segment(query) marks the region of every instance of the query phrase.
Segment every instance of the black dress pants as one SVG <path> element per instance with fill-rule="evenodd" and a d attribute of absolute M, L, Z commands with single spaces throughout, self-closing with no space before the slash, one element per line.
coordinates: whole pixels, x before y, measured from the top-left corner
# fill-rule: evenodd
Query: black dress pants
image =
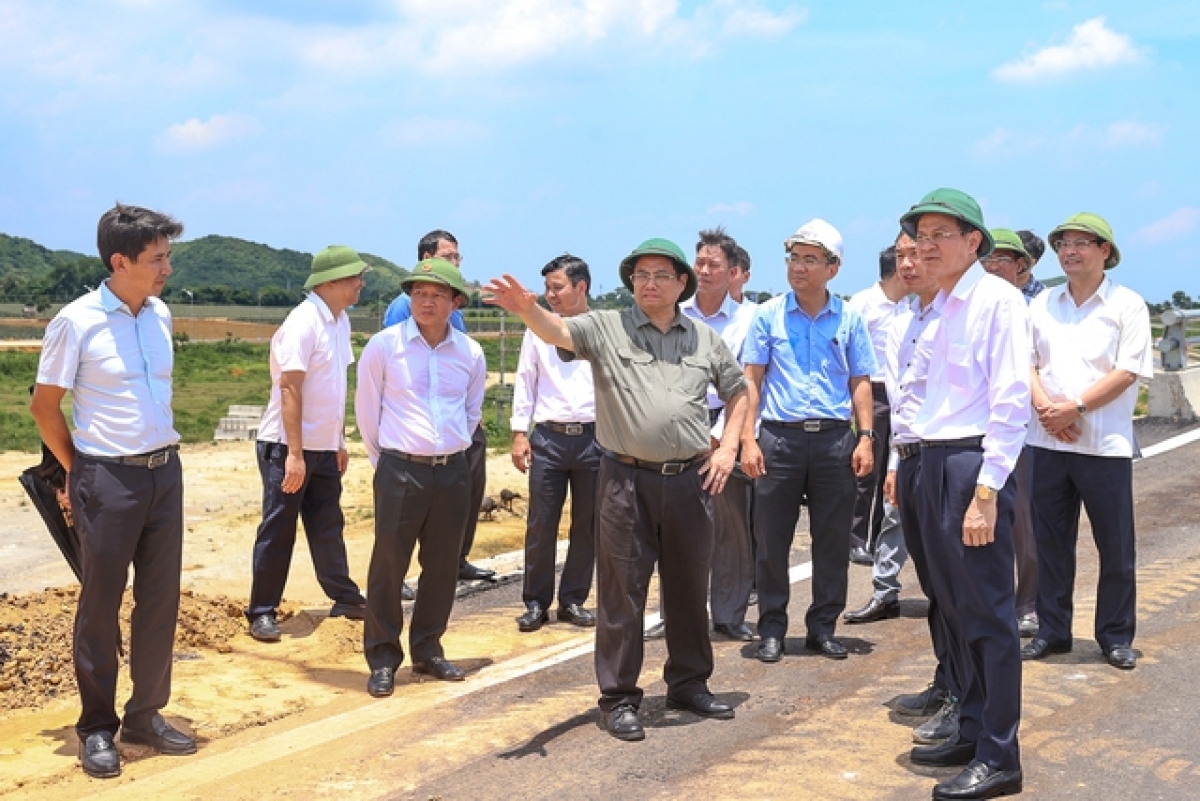
<path fill-rule="evenodd" d="M 850 546 L 863 548 L 873 552 L 882 527 L 884 512 L 883 484 L 886 479 L 891 430 L 891 409 L 885 385 L 881 382 L 872 382 L 873 406 L 873 427 L 876 437 L 873 442 L 874 470 L 868 475 L 855 478 L 856 485 L 851 527 Z"/>
<path fill-rule="evenodd" d="M 375 516 L 375 541 L 368 574 L 367 612 L 364 628 L 364 652 L 371 670 L 387 667 L 396 668 L 405 660 L 400 638 L 403 630 L 402 585 L 416 544 L 420 545 L 418 557 L 421 569 L 409 632 L 410 654 L 413 662 L 425 662 L 434 657 L 445 657 L 440 640 L 445 631 L 455 597 L 461 542 L 468 510 L 463 501 L 470 487 L 469 465 L 463 455 L 452 456 L 448 464 L 436 466 L 418 464 L 384 452 L 378 462 L 374 480 Z"/>
<path fill-rule="evenodd" d="M 665 634 L 668 657 L 662 673 L 670 694 L 685 696 L 705 690 L 714 665 L 705 603 L 713 521 L 711 496 L 701 488 L 702 480 L 696 465 L 677 475 L 666 476 L 622 463 L 603 455 L 598 479 L 597 540 L 597 615 L 595 665 L 601 696 L 598 704 L 605 713 L 624 703 L 639 707 L 644 693 L 638 685 L 644 654 L 644 613 L 651 575 L 658 562 L 664 617 L 670 621 Z"/>
<path fill-rule="evenodd" d="M 104 730 L 115 735 L 122 723 L 114 710 L 118 675 L 119 613 L 131 563 L 134 569 L 129 658 L 133 690 L 125 708 L 123 725 L 148 730 L 153 717 L 170 699 L 173 650 L 180 596 L 183 519 L 183 485 L 180 459 L 174 451 L 162 467 L 150 468 L 99 461 L 77 452 L 70 479 L 70 496 L 80 545 L 83 576 L 74 628 L 74 661 L 82 708 L 76 727 L 80 740 Z"/>
<path fill-rule="evenodd" d="M 466 561 L 474 542 L 479 515 L 486 487 L 487 435 L 481 422 L 472 435 L 472 442 L 466 451 L 466 458 L 469 464 L 470 484 L 468 497 L 469 513 L 465 523 L 460 556 L 462 561 Z"/>
<path fill-rule="evenodd" d="M 545 610 L 553 600 L 559 524 L 568 490 L 571 496 L 571 519 L 568 550 L 559 587 L 558 598 L 560 607 L 584 603 L 590 593 L 595 565 L 595 498 L 600 452 L 595 442 L 594 426 L 589 424 L 579 435 L 555 432 L 544 426 L 536 426 L 530 437 L 532 463 L 529 472 L 529 507 L 525 545 L 525 569 L 522 598 L 526 604 L 537 603 Z"/>

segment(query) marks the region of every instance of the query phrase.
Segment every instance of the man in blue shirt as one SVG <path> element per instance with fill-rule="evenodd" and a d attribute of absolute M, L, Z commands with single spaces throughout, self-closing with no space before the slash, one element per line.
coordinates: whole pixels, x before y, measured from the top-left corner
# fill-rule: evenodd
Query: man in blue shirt
<path fill-rule="evenodd" d="M 467 452 L 471 475 L 471 487 L 469 513 L 463 541 L 458 576 L 461 581 L 483 580 L 495 581 L 495 572 L 468 563 L 467 558 L 473 545 L 477 523 L 486 485 L 486 434 L 481 423 L 473 434 L 472 443 Z M 418 261 L 434 258 L 446 260 L 460 269 L 463 258 L 458 249 L 458 241 L 450 232 L 439 229 L 427 233 L 418 243 Z M 404 291 L 389 305 L 382 322 L 384 329 L 411 318 L 411 298 Z M 450 323 L 455 329 L 463 333 L 467 332 L 463 316 L 458 308 L 451 313 Z M 415 595 L 406 582 L 402 589 L 404 600 L 411 600 Z"/>
<path fill-rule="evenodd" d="M 873 469 L 873 402 L 870 376 L 876 370 L 871 341 L 862 317 L 825 288 L 839 270 L 843 252 L 842 236 L 828 222 L 814 218 L 785 242 L 788 281 L 793 290 L 761 304 L 745 343 L 743 357 L 749 388 L 748 401 L 755 418 L 743 429 L 742 464 L 747 475 L 756 479 L 753 529 L 756 537 L 756 582 L 759 595 L 759 660 L 774 663 L 782 658 L 788 625 L 789 555 L 801 504 L 807 497 L 812 543 L 813 599 L 806 616 L 806 647 L 831 659 L 846 659 L 847 651 L 833 636 L 838 617 L 846 607 L 849 537 L 857 477 L 868 475 Z M 762 422 L 756 439 L 754 423 Z M 851 430 L 852 413 L 858 430 Z"/>

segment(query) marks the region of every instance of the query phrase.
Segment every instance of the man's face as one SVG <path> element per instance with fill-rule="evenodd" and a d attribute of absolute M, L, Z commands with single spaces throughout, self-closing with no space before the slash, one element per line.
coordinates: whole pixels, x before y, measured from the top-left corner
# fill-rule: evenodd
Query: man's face
<path fill-rule="evenodd" d="M 733 272 L 725 253 L 719 246 L 706 245 L 698 249 L 694 265 L 698 280 L 698 293 L 707 296 L 718 296 L 723 298 L 729 291 Z"/>
<path fill-rule="evenodd" d="M 897 272 L 903 283 L 906 291 L 924 297 L 935 294 L 937 290 L 937 284 L 919 258 L 917 246 L 913 239 L 905 234 L 900 237 L 896 243 Z"/>
<path fill-rule="evenodd" d="M 358 304 L 361 291 L 365 283 L 365 272 L 330 282 L 335 291 L 339 293 L 339 297 L 346 308 Z"/>
<path fill-rule="evenodd" d="M 544 278 L 545 286 L 545 296 L 548 304 L 553 311 L 564 316 L 570 316 L 578 313 L 586 307 L 586 301 L 587 283 L 581 280 L 577 285 L 573 285 L 564 268 L 548 273 Z"/>
<path fill-rule="evenodd" d="M 814 294 L 825 291 L 826 285 L 838 273 L 838 266 L 835 260 L 830 259 L 824 250 L 818 246 L 806 244 L 793 244 L 787 257 L 787 276 L 789 285 L 798 294 Z"/>
<path fill-rule="evenodd" d="M 445 285 L 426 281 L 420 281 L 412 285 L 410 292 L 412 315 L 419 325 L 440 327 L 448 324 L 451 313 L 460 306 L 456 291 Z"/>
<path fill-rule="evenodd" d="M 1063 271 L 1068 277 L 1098 276 L 1103 273 L 1104 263 L 1111 253 L 1111 244 L 1101 241 L 1092 233 L 1079 230 L 1066 230 L 1057 242 L 1056 252 Z"/>
<path fill-rule="evenodd" d="M 456 243 L 446 239 L 438 240 L 437 250 L 431 256 L 435 258 L 440 258 L 450 262 L 456 266 L 461 267 L 462 258 Z"/>
<path fill-rule="evenodd" d="M 1018 278 L 1019 272 L 1024 262 L 1024 258 L 1019 253 L 1009 250 L 996 250 L 991 254 L 980 261 L 986 271 L 1009 282 L 1018 287 Z"/>
<path fill-rule="evenodd" d="M 160 238 L 143 249 L 136 259 L 130 259 L 120 254 L 115 254 L 112 258 L 114 275 L 119 275 L 141 297 L 159 296 L 165 286 L 166 281 L 172 272 L 169 260 L 171 253 L 170 241 L 165 238 Z"/>
<path fill-rule="evenodd" d="M 686 274 L 678 274 L 673 261 L 665 256 L 655 255 L 640 256 L 632 269 L 631 279 L 636 303 L 645 313 L 662 312 L 673 308 L 686 286 L 687 280 Z"/>
<path fill-rule="evenodd" d="M 961 231 L 958 220 L 948 215 L 927 212 L 918 221 L 916 242 L 920 259 L 933 278 L 939 282 L 955 280 L 977 260 L 977 251 L 983 237 L 976 229 L 965 234 Z"/>
<path fill-rule="evenodd" d="M 739 266 L 731 267 L 731 275 L 728 289 L 730 296 L 743 297 L 744 290 L 750 279 L 750 271 L 743 269 Z"/>

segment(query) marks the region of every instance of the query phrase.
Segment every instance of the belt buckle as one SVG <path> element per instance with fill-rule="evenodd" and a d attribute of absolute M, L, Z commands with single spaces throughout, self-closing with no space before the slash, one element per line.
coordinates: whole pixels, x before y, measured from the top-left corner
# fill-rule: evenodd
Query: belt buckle
<path fill-rule="evenodd" d="M 430 464 L 435 467 L 448 465 L 449 455 L 442 455 L 440 456 L 434 456 L 430 457 Z"/>
<path fill-rule="evenodd" d="M 150 469 L 155 469 L 165 465 L 169 461 L 170 455 L 170 450 L 165 450 L 151 454 L 147 458 L 146 466 Z"/>
<path fill-rule="evenodd" d="M 662 476 L 672 476 L 681 474 L 685 470 L 685 465 L 681 462 L 666 462 L 661 465 L 660 472 Z"/>
<path fill-rule="evenodd" d="M 564 433 L 573 436 L 578 436 L 583 434 L 584 430 L 583 424 L 579 423 L 567 423 L 563 425 Z"/>
<path fill-rule="evenodd" d="M 821 420 L 805 420 L 803 423 L 803 431 L 810 433 L 817 433 L 821 431 Z"/>

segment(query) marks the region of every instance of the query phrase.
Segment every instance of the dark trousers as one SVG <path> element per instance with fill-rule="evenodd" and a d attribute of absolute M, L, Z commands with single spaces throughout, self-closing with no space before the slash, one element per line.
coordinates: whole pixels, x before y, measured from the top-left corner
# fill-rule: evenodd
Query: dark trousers
<path fill-rule="evenodd" d="M 710 609 L 714 625 L 736 626 L 744 623 L 750 594 L 754 583 L 754 557 L 751 540 L 751 505 L 754 489 L 753 482 L 738 468 L 731 474 L 723 491 L 712 498 L 714 514 L 714 534 L 711 561 L 710 594 Z"/>
<path fill-rule="evenodd" d="M 847 427 L 812 433 L 763 421 L 758 441 L 765 460 L 766 474 L 755 481 L 754 533 L 756 540 L 756 584 L 759 595 L 759 636 L 783 639 L 788 631 L 788 606 L 790 598 L 789 557 L 801 504 L 805 498 L 809 509 L 813 569 L 812 584 L 813 599 L 805 618 L 808 637 L 827 638 L 833 635 L 839 614 L 845 609 L 848 581 L 849 534 L 855 485 L 851 459 L 857 436 Z"/>
<path fill-rule="evenodd" d="M 883 484 L 886 479 L 891 430 L 890 405 L 885 385 L 880 382 L 872 382 L 873 406 L 873 429 L 877 437 L 873 442 L 874 472 L 862 477 L 855 477 L 855 494 L 850 534 L 850 547 L 861 547 L 872 551 L 882 527 L 884 512 Z"/>
<path fill-rule="evenodd" d="M 469 504 L 469 513 L 466 521 L 461 548 L 461 561 L 466 561 L 473 546 L 480 511 L 486 487 L 487 435 L 481 423 L 472 435 L 472 442 L 466 452 L 470 475 Z"/>
<path fill-rule="evenodd" d="M 1052 643 L 1072 641 L 1073 590 L 1076 573 L 1076 551 L 1081 503 L 1087 510 L 1099 556 L 1099 573 L 1094 630 L 1095 639 L 1106 652 L 1116 645 L 1131 645 L 1136 629 L 1136 565 L 1134 511 L 1132 492 L 1132 459 L 1094 456 L 1033 447 L 1034 513 L 1039 572 L 1037 603 L 1040 637 Z"/>
<path fill-rule="evenodd" d="M 526 604 L 537 602 L 545 610 L 553 600 L 559 523 L 569 488 L 572 501 L 568 550 L 559 587 L 558 598 L 560 607 L 584 603 L 590 592 L 595 564 L 595 498 L 600 452 L 595 442 L 594 426 L 588 425 L 580 435 L 559 433 L 539 424 L 530 435 L 532 461 L 529 472 L 529 509 L 525 542 L 525 569 L 522 598 Z"/>
<path fill-rule="evenodd" d="M 919 454 L 900 461 L 897 469 L 896 488 L 899 514 L 905 543 L 923 593 L 928 600 L 927 623 L 937 664 L 934 679 L 936 685 L 949 691 L 958 698 L 961 694 L 961 683 L 955 675 L 953 657 L 958 645 L 947 625 L 939 603 L 931 576 L 919 519 L 921 458 Z"/>
<path fill-rule="evenodd" d="M 445 656 L 439 639 L 445 632 L 455 596 L 462 535 L 468 510 L 463 501 L 471 486 L 467 460 L 461 455 L 440 466 L 420 465 L 384 452 L 379 459 L 373 483 L 375 506 L 375 541 L 368 573 L 367 613 L 364 628 L 364 652 L 371 669 L 400 666 L 405 656 L 399 640 L 403 630 L 402 582 L 408 570 L 414 547 L 420 545 L 418 557 L 421 569 L 409 633 L 409 651 L 413 662 L 426 662 L 432 658 Z"/>
<path fill-rule="evenodd" d="M 1013 529 L 1014 547 L 1017 580 L 1015 599 L 1015 611 L 1018 617 L 1035 612 L 1038 580 L 1038 560 L 1032 508 L 1032 465 L 1033 459 L 1030 448 L 1023 448 L 1013 471 L 1016 488 L 1015 513 Z"/>
<path fill-rule="evenodd" d="M 119 614 L 131 563 L 134 569 L 129 658 L 133 692 L 125 707 L 123 726 L 149 730 L 152 718 L 170 701 L 173 649 L 180 595 L 183 518 L 183 485 L 180 461 L 174 452 L 165 465 L 154 469 L 97 461 L 77 452 L 70 479 L 71 502 L 81 549 L 82 581 L 74 627 L 74 661 L 82 708 L 76 729 L 81 740 L 102 730 L 115 734 L 122 724 L 114 709 L 118 674 Z"/>
<path fill-rule="evenodd" d="M 343 488 L 335 451 L 304 451 L 305 480 L 298 492 L 286 493 L 282 490 L 288 448 L 286 444 L 259 441 L 256 448 L 258 466 L 263 484 L 263 517 L 257 533 L 252 562 L 252 585 L 246 615 L 251 620 L 260 615 L 274 613 L 282 598 L 290 567 L 296 536 L 298 518 L 302 520 L 317 578 L 326 595 L 336 603 L 348 606 L 360 606 L 366 602 L 350 575 L 343 536 L 344 518 L 339 502 Z"/>
<path fill-rule="evenodd" d="M 974 496 L 983 455 L 980 448 L 956 447 L 922 447 L 919 522 L 932 584 L 941 611 L 959 647 L 954 666 L 961 683 L 960 733 L 965 740 L 976 742 L 976 758 L 998 770 L 1014 770 L 1021 767 L 1017 735 L 1021 705 L 1021 674 L 1020 647 L 1014 608 L 1014 567 L 1012 527 L 1015 486 L 1011 476 L 998 495 L 994 541 L 986 546 L 967 547 L 963 542 L 963 519 Z"/>
<path fill-rule="evenodd" d="M 665 636 L 668 655 L 663 675 L 669 693 L 682 696 L 705 690 L 714 665 L 705 604 L 713 521 L 711 496 L 701 488 L 702 478 L 695 466 L 678 475 L 668 476 L 622 464 L 604 455 L 600 464 L 597 501 L 597 615 L 595 665 L 601 695 L 598 706 L 606 712 L 624 703 L 639 707 L 644 693 L 638 685 L 643 659 L 643 623 L 650 578 L 658 562 L 664 616 L 670 620 Z"/>

